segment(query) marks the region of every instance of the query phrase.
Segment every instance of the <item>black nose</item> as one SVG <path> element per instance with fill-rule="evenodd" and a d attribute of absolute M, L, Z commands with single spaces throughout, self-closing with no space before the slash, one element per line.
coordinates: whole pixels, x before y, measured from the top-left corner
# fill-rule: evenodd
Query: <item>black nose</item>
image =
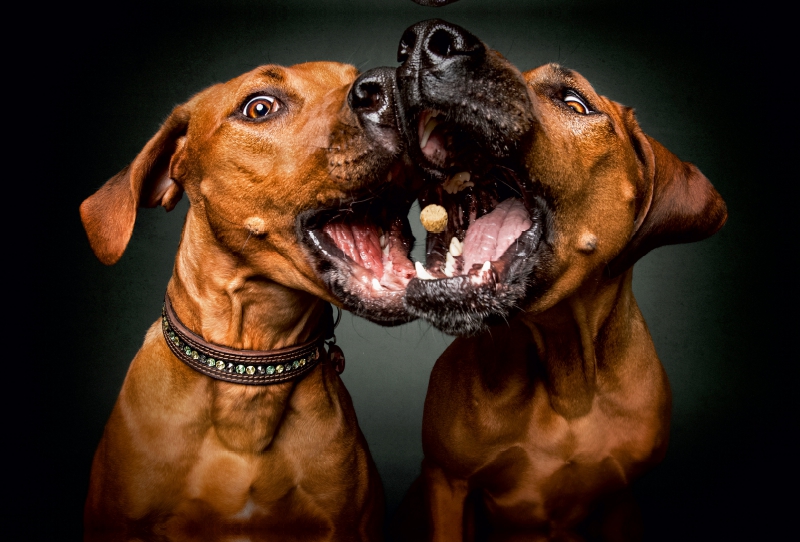
<path fill-rule="evenodd" d="M 352 111 L 362 118 L 378 124 L 385 124 L 392 115 L 392 102 L 395 85 L 395 70 L 387 67 L 381 67 L 372 69 L 360 75 L 353 84 L 348 95 L 348 103 Z"/>
<path fill-rule="evenodd" d="M 431 68 L 455 58 L 472 58 L 482 56 L 485 52 L 485 47 L 478 38 L 460 26 L 438 19 L 432 19 L 415 24 L 408 28 L 401 38 L 398 50 L 398 62 L 415 65 L 419 68 Z"/>

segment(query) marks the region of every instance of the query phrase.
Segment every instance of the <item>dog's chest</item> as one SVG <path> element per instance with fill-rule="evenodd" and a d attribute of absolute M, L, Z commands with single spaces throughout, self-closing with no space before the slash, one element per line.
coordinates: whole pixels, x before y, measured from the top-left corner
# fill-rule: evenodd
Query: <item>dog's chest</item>
<path fill-rule="evenodd" d="M 534 382 L 532 390 L 520 388 L 517 394 L 500 394 L 472 393 L 469 397 L 470 408 L 450 409 L 439 421 L 447 420 L 446 426 L 439 426 L 436 435 L 427 435 L 438 442 L 426 446 L 426 453 L 440 465 L 448 465 L 449 475 L 469 480 L 470 486 L 482 489 L 492 515 L 514 524 L 549 521 L 552 517 L 580 517 L 599 495 L 624 487 L 638 467 L 653 455 L 658 436 L 652 429 L 649 415 L 634 412 L 622 413 L 615 409 L 617 402 L 598 397 L 591 411 L 580 419 L 568 420 L 554 411 L 547 391 L 541 382 Z"/>

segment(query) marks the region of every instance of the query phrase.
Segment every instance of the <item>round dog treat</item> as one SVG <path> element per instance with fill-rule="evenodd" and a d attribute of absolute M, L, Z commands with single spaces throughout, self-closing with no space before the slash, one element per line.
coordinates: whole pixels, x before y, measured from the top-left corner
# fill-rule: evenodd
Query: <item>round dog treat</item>
<path fill-rule="evenodd" d="M 446 210 L 441 205 L 432 204 L 427 206 L 420 212 L 420 220 L 425 229 L 429 232 L 434 233 L 439 233 L 445 231 L 448 219 Z"/>

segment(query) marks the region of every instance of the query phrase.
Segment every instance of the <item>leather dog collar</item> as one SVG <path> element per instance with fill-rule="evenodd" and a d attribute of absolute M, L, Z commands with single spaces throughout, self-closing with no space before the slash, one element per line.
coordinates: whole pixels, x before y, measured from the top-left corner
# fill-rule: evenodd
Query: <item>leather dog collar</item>
<path fill-rule="evenodd" d="M 333 337 L 332 309 L 328 304 L 322 322 L 323 329 L 311 340 L 298 346 L 267 351 L 237 350 L 207 342 L 187 328 L 174 313 L 169 297 L 165 295 L 162 311 L 162 330 L 167 344 L 176 357 L 198 372 L 215 379 L 244 385 L 265 385 L 281 383 L 300 378 L 316 366 L 325 355 L 323 346 L 325 340 Z"/>

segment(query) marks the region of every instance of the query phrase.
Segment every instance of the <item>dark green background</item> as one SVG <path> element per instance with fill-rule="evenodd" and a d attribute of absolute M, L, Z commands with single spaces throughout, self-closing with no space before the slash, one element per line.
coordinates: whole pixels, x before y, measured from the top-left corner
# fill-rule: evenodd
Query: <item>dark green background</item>
<path fill-rule="evenodd" d="M 41 529 L 62 540 L 78 536 L 91 458 L 130 362 L 148 326 L 158 317 L 186 209 L 185 200 L 169 215 L 161 209 L 141 211 L 127 252 L 115 267 L 103 267 L 90 251 L 78 217 L 78 204 L 132 159 L 170 111 L 196 91 L 265 63 L 291 64 L 311 60 L 351 62 L 363 70 L 380 65 L 396 66 L 396 46 L 404 29 L 419 20 L 438 16 L 468 28 L 524 70 L 555 60 L 584 74 L 600 93 L 635 108 L 643 129 L 685 160 L 695 162 L 725 198 L 731 217 L 715 237 L 699 243 L 661 248 L 637 263 L 633 287 L 674 390 L 672 438 L 666 460 L 636 485 L 647 523 L 648 540 L 768 539 L 784 526 L 786 504 L 780 489 L 789 484 L 788 436 L 797 426 L 790 409 L 797 356 L 787 348 L 797 289 L 788 283 L 797 246 L 787 211 L 798 175 L 789 169 L 797 154 L 796 136 L 789 136 L 798 103 L 787 77 L 781 15 L 763 3 L 746 11 L 728 4 L 549 1 L 463 1 L 444 8 L 424 8 L 405 0 L 237 1 L 216 8 L 212 2 L 119 3 L 106 11 L 71 8 L 56 12 L 54 31 L 41 39 L 48 47 L 33 93 L 13 106 L 37 119 L 34 143 L 44 148 L 41 167 L 52 162 L 43 199 L 50 205 L 45 226 L 47 243 L 36 296 L 49 333 L 33 344 L 59 363 L 38 389 L 44 411 L 39 439 L 46 484 L 34 490 L 48 516 Z M 422 404 L 430 368 L 451 339 L 419 322 L 384 329 L 346 314 L 336 333 L 347 357 L 346 383 L 385 486 L 391 513 L 419 469 Z M 53 122 L 40 122 L 45 111 Z"/>

